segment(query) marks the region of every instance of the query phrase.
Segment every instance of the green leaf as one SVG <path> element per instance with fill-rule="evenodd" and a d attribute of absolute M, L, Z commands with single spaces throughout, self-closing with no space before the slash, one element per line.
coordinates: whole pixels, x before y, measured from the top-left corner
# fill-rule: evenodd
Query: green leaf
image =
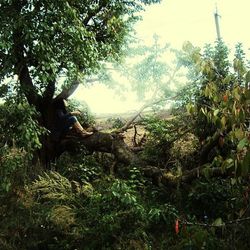
<path fill-rule="evenodd" d="M 250 81 L 250 72 L 249 70 L 246 74 L 245 79 L 246 84 L 248 84 Z"/>
<path fill-rule="evenodd" d="M 231 181 L 231 185 L 235 185 L 237 183 L 237 179 L 235 178 L 231 178 L 230 181 Z"/>
<path fill-rule="evenodd" d="M 217 110 L 214 110 L 214 116 L 217 116 L 219 114 L 220 110 L 219 109 L 215 109 Z"/>
<path fill-rule="evenodd" d="M 206 117 L 207 113 L 206 109 L 202 108 L 201 109 L 202 112 Z"/>
<path fill-rule="evenodd" d="M 240 128 L 238 129 L 236 129 L 234 133 L 235 137 L 239 140 L 242 140 L 244 136 L 245 135 L 243 130 Z"/>
<path fill-rule="evenodd" d="M 241 96 L 240 96 L 239 92 L 239 88 L 237 87 L 233 89 L 232 93 L 235 99 L 239 101 Z"/>
<path fill-rule="evenodd" d="M 212 224 L 213 226 L 220 227 L 225 225 L 225 224 L 222 220 L 222 218 L 217 218 Z"/>
<path fill-rule="evenodd" d="M 221 167 L 223 172 L 225 172 L 225 170 L 231 168 L 234 164 L 234 163 L 233 159 L 229 158 L 227 159 L 222 163 Z"/>
<path fill-rule="evenodd" d="M 245 120 L 245 114 L 243 109 L 240 109 L 239 114 L 239 116 L 240 122 L 244 122 Z"/>
<path fill-rule="evenodd" d="M 226 124 L 226 117 L 224 115 L 221 119 L 221 125 L 223 129 L 225 128 Z"/>
<path fill-rule="evenodd" d="M 237 150 L 239 150 L 239 151 L 243 149 L 244 147 L 248 145 L 248 139 L 247 138 L 243 138 L 238 144 L 237 146 Z"/>
<path fill-rule="evenodd" d="M 193 104 L 189 103 L 186 105 L 187 112 L 190 114 L 193 114 L 195 110 Z"/>

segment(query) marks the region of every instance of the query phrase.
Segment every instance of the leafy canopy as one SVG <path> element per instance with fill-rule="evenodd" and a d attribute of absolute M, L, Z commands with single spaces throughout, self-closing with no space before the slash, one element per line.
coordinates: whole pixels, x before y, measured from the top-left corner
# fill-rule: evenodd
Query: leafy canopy
<path fill-rule="evenodd" d="M 124 44 L 124 39 L 131 29 L 131 24 L 140 18 L 137 13 L 143 10 L 143 6 L 149 4 L 159 2 L 159 0 L 139 0 L 135 1 L 111 0 L 95 0 L 97 1 L 82 0 L 2 0 L 0 4 L 0 15 L 1 19 L 0 28 L 0 83 L 6 77 L 17 74 L 21 82 L 27 68 L 29 75 L 37 89 L 40 93 L 50 82 L 54 82 L 60 73 L 65 73 L 69 75 L 73 78 L 80 72 L 87 74 L 99 67 L 100 62 L 107 59 L 117 59 Z"/>

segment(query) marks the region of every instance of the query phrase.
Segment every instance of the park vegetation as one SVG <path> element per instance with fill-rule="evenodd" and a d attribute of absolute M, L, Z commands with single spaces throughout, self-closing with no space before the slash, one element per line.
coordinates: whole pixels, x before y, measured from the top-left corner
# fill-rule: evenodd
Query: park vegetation
<path fill-rule="evenodd" d="M 97 1 L 2 0 L 0 4 L 0 98 L 0 214 L 0 249 L 8 250 L 73 249 L 143 249 L 250 249 L 250 189 L 249 182 L 250 158 L 250 64 L 240 43 L 236 45 L 233 54 L 221 39 L 200 49 L 186 41 L 181 51 L 172 50 L 168 44 L 161 48 L 155 35 L 153 47 L 139 46 L 130 36 L 133 23 L 139 19 L 139 14 L 144 5 L 160 2 L 155 0 L 123 1 L 101 0 Z M 131 117 L 108 120 L 112 127 L 102 132 L 95 128 L 95 120 L 88 108 L 71 101 L 69 109 L 81 108 L 84 114 L 80 121 L 84 127 L 91 127 L 94 134 L 87 138 L 81 139 L 72 131 L 58 141 L 51 139 L 54 111 L 53 100 L 60 97 L 68 98 L 82 81 L 86 84 L 94 82 L 96 77 L 107 84 L 113 82 L 109 70 L 110 66 L 122 75 L 126 75 L 140 98 L 148 97 L 141 109 Z M 167 65 L 163 59 L 165 52 L 175 54 L 174 66 Z M 132 56 L 139 56 L 135 63 L 126 63 L 124 56 L 126 52 L 130 61 Z M 170 111 L 164 109 L 166 102 L 173 104 Z M 127 143 L 128 131 L 133 132 L 129 139 L 132 143 Z M 58 80 L 62 75 L 65 81 L 62 85 Z M 143 134 L 138 133 L 139 126 Z"/>

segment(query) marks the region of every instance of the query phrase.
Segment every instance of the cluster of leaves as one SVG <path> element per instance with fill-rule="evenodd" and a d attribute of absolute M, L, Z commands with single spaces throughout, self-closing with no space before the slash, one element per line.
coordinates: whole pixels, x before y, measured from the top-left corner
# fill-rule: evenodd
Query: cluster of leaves
<path fill-rule="evenodd" d="M 211 47 L 205 49 L 204 56 L 196 56 L 193 62 L 194 70 L 200 77 L 198 83 L 200 89 L 194 102 L 187 105 L 187 109 L 196 121 L 197 135 L 202 143 L 206 143 L 207 139 L 217 133 L 222 135 L 219 147 L 223 148 L 225 142 L 229 142 L 231 145 L 226 156 L 222 160 L 221 165 L 223 169 L 233 168 L 237 176 L 243 176 L 248 175 L 250 163 L 250 153 L 249 128 L 248 130 L 250 113 L 249 114 L 250 94 L 249 84 L 250 78 L 250 73 L 240 45 L 237 48 L 232 68 L 228 61 L 228 53 L 226 48 L 222 41 L 218 41 L 218 43 L 211 53 Z M 194 48 L 190 45 L 190 49 L 187 49 L 188 53 L 193 53 Z"/>
<path fill-rule="evenodd" d="M 100 179 L 92 184 L 85 182 L 81 184 L 75 181 L 71 181 L 56 172 L 49 172 L 44 174 L 27 187 L 20 197 L 19 209 L 22 215 L 26 214 L 26 221 L 19 230 L 19 236 L 15 235 L 10 242 L 15 242 L 15 246 L 19 245 L 21 249 L 38 249 L 42 248 L 56 249 L 60 248 L 67 249 L 81 248 L 83 245 L 90 249 L 118 248 L 125 249 L 132 249 L 135 243 L 144 245 L 146 247 L 151 247 L 152 227 L 162 224 L 169 228 L 172 232 L 172 223 L 178 212 L 173 206 L 166 202 L 161 204 L 153 202 L 149 203 L 141 197 L 139 192 L 134 188 L 131 182 L 126 181 L 107 177 Z M 7 236 L 3 233 L 2 239 L 6 242 Z M 17 225 L 13 224 L 9 227 L 14 229 Z M 39 232 L 39 241 L 37 238 Z M 34 218 L 32 214 L 36 215 Z"/>
<path fill-rule="evenodd" d="M 11 191 L 15 188 L 23 185 L 25 181 L 25 178 L 27 178 L 28 164 L 28 154 L 22 149 L 20 149 L 14 146 L 10 147 L 6 145 L 0 148 L 0 163 L 1 167 L 0 168 L 1 184 L 0 188 L 2 195 Z"/>
<path fill-rule="evenodd" d="M 31 171 L 31 161 L 38 149 L 42 147 L 40 140 L 41 136 L 47 133 L 45 129 L 39 126 L 37 119 L 38 118 L 38 114 L 33 107 L 29 106 L 26 102 L 14 103 L 13 101 L 7 100 L 6 102 L 0 105 L 0 121 L 1 125 L 0 130 L 0 165 L 1 187 L 1 191 L 8 192 L 18 187 L 23 185 L 28 177 L 28 175 Z"/>
<path fill-rule="evenodd" d="M 89 182 L 91 182 L 99 178 L 103 173 L 104 175 L 104 165 L 105 165 L 104 161 L 100 161 L 97 156 L 90 155 L 86 155 L 86 153 L 83 148 L 82 150 L 83 151 L 72 159 L 72 156 L 66 153 L 63 154 L 57 161 L 54 167 L 58 172 L 64 176 L 66 176 L 70 179 L 76 181 L 80 183 Z"/>
<path fill-rule="evenodd" d="M 32 107 L 25 102 L 16 104 L 10 101 L 0 105 L 0 115 L 1 129 L 0 127 L 1 143 L 4 144 L 11 145 L 14 143 L 18 148 L 22 148 L 32 156 L 32 152 L 37 149 L 41 148 L 41 144 L 39 139 L 41 135 L 45 134 L 46 130 L 38 125 L 37 117 L 38 119 L 38 114 L 34 107 Z"/>
<path fill-rule="evenodd" d="M 131 28 L 131 24 L 138 20 L 138 13 L 143 10 L 143 6 L 153 3 L 159 2 L 159 0 L 121 1 L 91 1 L 87 0 L 83 1 L 49 1 L 45 0 L 39 1 L 32 1 L 2 0 L 0 14 L 2 21 L 0 25 L 1 34 L 0 35 L 0 61 L 1 67 L 0 80 L 12 75 L 27 66 L 30 70 L 30 75 L 39 90 L 43 90 L 47 84 L 53 82 L 60 73 L 66 72 L 70 79 L 74 78 L 79 71 L 83 71 L 86 74 L 93 73 L 93 70 L 99 68 L 100 63 L 108 58 L 111 59 L 118 59 L 124 44 L 124 40 Z"/>
<path fill-rule="evenodd" d="M 123 118 L 121 117 L 111 117 L 107 119 L 107 123 L 110 124 L 111 124 L 111 128 L 117 128 L 115 129 L 122 128 L 125 124 L 125 122 Z"/>
<path fill-rule="evenodd" d="M 174 115 L 170 114 L 166 117 L 162 119 L 162 118 L 155 116 L 148 116 L 143 119 L 143 124 L 148 134 L 144 152 L 143 153 L 145 158 L 150 160 L 152 162 L 162 166 L 166 166 L 167 162 L 173 160 L 172 156 L 176 157 L 171 150 L 174 146 L 176 141 L 179 141 L 182 137 L 188 133 L 193 122 L 188 116 L 183 114 L 177 114 Z M 189 121 L 189 123 L 186 122 Z"/>

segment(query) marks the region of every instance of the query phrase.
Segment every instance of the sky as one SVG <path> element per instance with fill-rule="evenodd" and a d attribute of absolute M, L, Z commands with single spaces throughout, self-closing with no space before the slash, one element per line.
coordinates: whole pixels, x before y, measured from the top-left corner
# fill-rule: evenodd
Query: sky
<path fill-rule="evenodd" d="M 140 40 L 142 44 L 148 44 L 152 43 L 152 38 L 155 33 L 160 37 L 160 42 L 165 43 L 170 43 L 172 48 L 180 49 L 185 41 L 189 41 L 196 46 L 202 47 L 207 43 L 213 44 L 216 39 L 216 30 L 214 16 L 216 5 L 218 10 L 221 36 L 224 42 L 233 50 L 234 46 L 239 42 L 243 44 L 246 52 L 250 53 L 250 36 L 249 32 L 250 16 L 250 0 L 172 0 L 163 0 L 160 4 L 151 5 L 147 7 L 142 15 L 142 20 L 135 25 L 136 35 Z M 137 110 L 142 104 L 137 101 L 134 93 L 129 92 L 125 101 L 120 98 L 114 91 L 98 84 L 91 87 L 86 87 L 80 86 L 72 97 L 80 101 L 83 100 L 87 103 L 93 113 L 121 113 L 132 110 Z"/>

